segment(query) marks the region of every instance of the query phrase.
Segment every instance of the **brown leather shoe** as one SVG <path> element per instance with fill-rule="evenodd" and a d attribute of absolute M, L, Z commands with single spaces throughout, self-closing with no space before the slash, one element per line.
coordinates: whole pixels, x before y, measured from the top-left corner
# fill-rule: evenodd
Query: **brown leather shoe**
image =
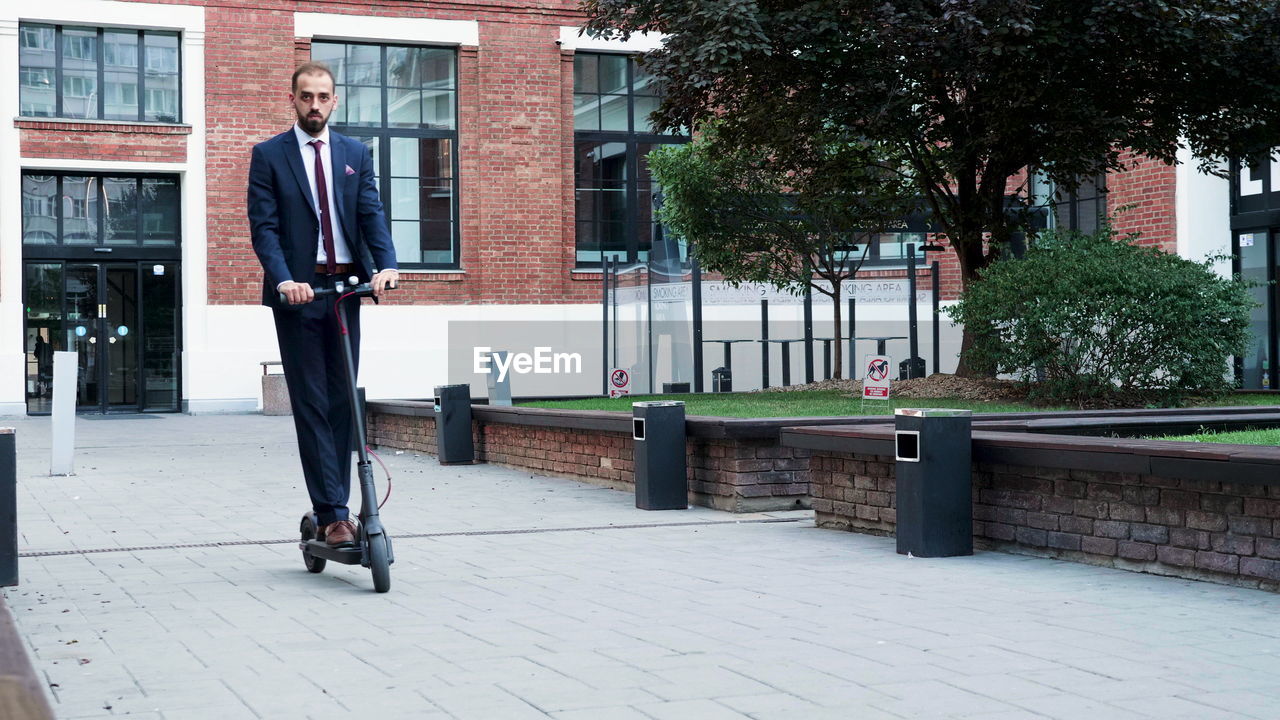
<path fill-rule="evenodd" d="M 355 526 L 353 522 L 349 520 L 342 520 L 330 524 L 325 527 L 324 534 L 326 544 L 331 547 L 349 546 L 354 545 L 355 537 Z"/>

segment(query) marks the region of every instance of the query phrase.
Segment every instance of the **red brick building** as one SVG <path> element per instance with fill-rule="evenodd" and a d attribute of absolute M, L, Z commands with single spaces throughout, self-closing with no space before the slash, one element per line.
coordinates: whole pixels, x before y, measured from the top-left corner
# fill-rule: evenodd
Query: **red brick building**
<path fill-rule="evenodd" d="M 269 312 L 257 304 L 261 273 L 250 246 L 244 203 L 250 147 L 291 127 L 288 78 L 295 64 L 314 57 L 334 66 L 340 103 L 330 124 L 371 147 L 402 269 L 403 286 L 389 302 L 367 314 L 362 379 L 371 397 L 423 397 L 448 379 L 444 349 L 449 321 L 598 321 L 602 258 L 645 260 L 653 234 L 652 190 L 642 156 L 654 146 L 684 139 L 651 132 L 646 115 L 657 100 L 634 56 L 658 41 L 602 42 L 578 35 L 582 20 L 573 1 L 457 3 L 233 1 L 219 3 L 48 0 L 37 4 L 6 3 L 0 15 L 0 106 L 14 109 L 0 125 L 0 334 L 0 409 L 12 413 L 47 411 L 50 352 L 75 349 L 80 357 L 80 407 L 89 410 L 251 410 L 259 403 L 260 362 L 278 358 Z M 1144 161 L 1132 172 L 1107 178 L 1108 195 L 1069 204 L 1085 218 L 1105 207 L 1135 206 L 1120 217 L 1121 229 L 1142 229 L 1145 241 L 1191 256 L 1230 249 L 1227 182 Z M 902 237 L 884 237 L 867 278 L 903 277 Z M 940 254 L 944 299 L 955 298 L 960 282 L 949 252 Z M 906 306 L 889 303 L 870 307 L 858 320 L 901 321 Z M 941 369 L 955 363 L 950 347 Z"/>

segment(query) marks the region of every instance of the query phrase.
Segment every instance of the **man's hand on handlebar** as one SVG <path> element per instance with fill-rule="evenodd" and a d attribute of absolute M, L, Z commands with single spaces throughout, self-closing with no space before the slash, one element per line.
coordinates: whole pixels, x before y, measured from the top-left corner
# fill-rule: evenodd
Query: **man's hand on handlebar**
<path fill-rule="evenodd" d="M 291 305 L 297 305 L 311 302 L 314 298 L 314 292 L 312 286 L 308 284 L 289 281 L 282 283 L 279 287 L 278 291 L 286 302 Z"/>
<path fill-rule="evenodd" d="M 395 269 L 385 269 L 373 276 L 370 283 L 373 289 L 375 297 L 381 298 L 386 289 L 394 289 L 398 284 L 398 271 Z"/>

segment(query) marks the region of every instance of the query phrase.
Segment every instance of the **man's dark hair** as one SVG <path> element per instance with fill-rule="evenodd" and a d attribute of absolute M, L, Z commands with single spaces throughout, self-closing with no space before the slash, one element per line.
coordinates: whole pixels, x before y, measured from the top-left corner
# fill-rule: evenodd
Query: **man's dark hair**
<path fill-rule="evenodd" d="M 309 61 L 298 66 L 292 75 L 291 84 L 291 91 L 296 93 L 297 87 L 297 80 L 300 75 L 307 74 L 327 74 L 336 87 L 336 80 L 330 67 L 323 62 Z"/>

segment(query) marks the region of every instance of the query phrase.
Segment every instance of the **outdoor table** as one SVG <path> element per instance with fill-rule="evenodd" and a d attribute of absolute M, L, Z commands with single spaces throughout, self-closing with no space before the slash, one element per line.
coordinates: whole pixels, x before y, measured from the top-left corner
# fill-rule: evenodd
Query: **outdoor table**
<path fill-rule="evenodd" d="M 771 338 L 766 340 L 761 340 L 762 343 L 779 343 L 782 347 L 782 361 L 783 383 L 784 387 L 790 385 L 790 362 L 789 345 L 794 342 L 804 342 L 805 338 L 777 339 Z M 765 351 L 767 354 L 767 344 Z"/>
<path fill-rule="evenodd" d="M 731 357 L 731 346 L 733 343 L 746 342 L 756 342 L 754 338 L 746 339 L 725 339 L 703 340 L 703 342 L 715 342 L 723 344 L 723 366 L 727 369 L 732 370 Z"/>

